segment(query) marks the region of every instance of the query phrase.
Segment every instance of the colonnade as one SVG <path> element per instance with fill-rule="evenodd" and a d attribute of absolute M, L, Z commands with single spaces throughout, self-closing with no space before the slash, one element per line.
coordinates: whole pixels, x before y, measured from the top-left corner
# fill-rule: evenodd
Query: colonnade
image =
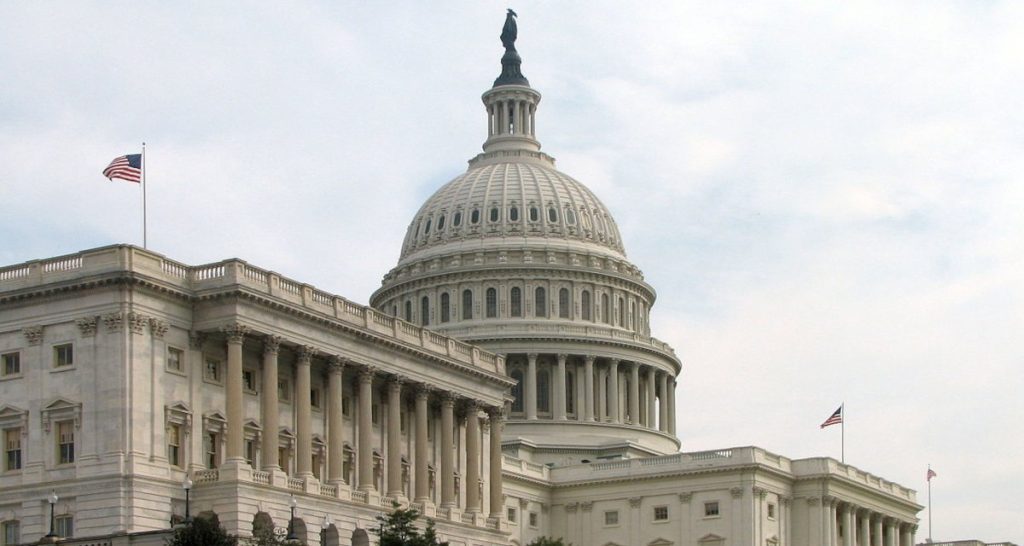
<path fill-rule="evenodd" d="M 374 471 L 373 394 L 376 380 L 386 381 L 386 398 L 389 409 L 385 426 L 387 451 L 385 491 L 377 492 L 398 501 L 409 500 L 424 505 L 432 502 L 428 466 L 428 427 L 431 399 L 440 402 L 440 509 L 457 508 L 455 479 L 456 453 L 454 439 L 456 406 L 466 418 L 466 487 L 465 512 L 470 513 L 483 511 L 478 487 L 482 462 L 480 414 L 486 412 L 490 426 L 489 469 L 490 517 L 502 517 L 501 433 L 504 408 L 489 405 L 451 391 L 437 390 L 423 383 L 411 382 L 402 377 L 384 373 L 368 364 L 359 364 L 336 355 L 320 355 L 313 346 L 293 347 L 297 357 L 295 363 L 295 478 L 315 480 L 312 466 L 311 369 L 314 357 L 327 357 L 327 406 L 326 426 L 327 464 L 326 483 L 351 487 L 357 491 L 370 493 L 376 490 Z M 243 421 L 243 347 L 249 328 L 236 324 L 223 327 L 227 348 L 227 372 L 224 380 L 226 399 L 226 438 L 225 465 L 245 463 Z M 262 338 L 261 426 L 266 433 L 261 435 L 262 469 L 269 472 L 281 471 L 278 447 L 279 414 L 278 375 L 282 338 L 268 334 Z M 347 483 L 344 475 L 343 372 L 348 367 L 357 371 L 356 471 L 354 483 Z M 414 499 L 405 499 L 401 454 L 401 416 L 402 398 L 411 389 L 414 393 L 415 433 L 414 450 L 415 467 L 413 479 Z"/>
<path fill-rule="evenodd" d="M 550 417 L 555 420 L 573 419 L 586 422 L 602 422 L 643 426 L 672 435 L 676 435 L 675 404 L 676 379 L 672 374 L 652 365 L 611 358 L 599 358 L 593 355 L 570 355 L 563 353 L 555 355 L 550 368 L 553 376 L 549 386 L 551 394 Z M 550 355 L 526 354 L 526 366 L 522 368 L 522 402 L 523 414 L 527 420 L 534 420 L 547 411 L 538 405 L 538 384 L 539 362 L 543 357 L 551 361 Z M 576 384 L 569 385 L 570 367 Z M 571 408 L 568 402 L 570 395 L 575 398 Z M 582 395 L 575 399 L 576 391 Z M 511 354 L 508 361 L 512 362 L 514 358 Z"/>
<path fill-rule="evenodd" d="M 914 534 L 917 528 L 916 524 L 903 521 L 888 515 L 879 513 L 836 498 L 827 496 L 822 498 L 820 510 L 821 531 L 823 535 L 822 545 L 827 546 L 914 546 Z"/>

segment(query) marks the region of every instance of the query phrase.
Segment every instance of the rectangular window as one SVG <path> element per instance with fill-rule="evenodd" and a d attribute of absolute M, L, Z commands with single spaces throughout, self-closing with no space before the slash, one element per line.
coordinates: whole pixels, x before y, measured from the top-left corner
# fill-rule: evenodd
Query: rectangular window
<path fill-rule="evenodd" d="M 315 389 L 311 389 L 310 396 L 310 403 L 313 408 L 317 409 L 321 409 L 321 393 L 320 389 L 313 388 Z"/>
<path fill-rule="evenodd" d="M 517 510 L 512 507 L 507 507 L 507 521 L 510 523 L 515 523 L 517 516 Z"/>
<path fill-rule="evenodd" d="M 278 395 L 279 401 L 284 402 L 289 402 L 291 399 L 291 393 L 290 382 L 286 379 L 279 379 L 278 384 Z"/>
<path fill-rule="evenodd" d="M 74 365 L 73 354 L 73 345 L 69 343 L 64 344 L 55 345 L 53 349 L 54 357 L 54 367 L 65 367 Z"/>
<path fill-rule="evenodd" d="M 715 517 L 719 516 L 719 504 L 716 500 L 711 502 L 704 502 L 704 513 L 705 517 Z"/>
<path fill-rule="evenodd" d="M 243 372 L 243 389 L 248 392 L 253 393 L 257 393 L 256 380 L 256 375 L 255 371 L 246 368 Z"/>
<path fill-rule="evenodd" d="M 205 446 L 206 452 L 206 464 L 207 468 L 212 469 L 219 467 L 219 454 L 218 450 L 220 439 L 218 434 L 214 433 L 208 433 Z"/>
<path fill-rule="evenodd" d="M 285 447 L 279 447 L 278 452 L 279 465 L 284 473 L 289 474 L 290 463 L 289 458 L 289 449 Z"/>
<path fill-rule="evenodd" d="M 184 352 L 179 349 L 169 347 L 167 351 L 167 360 L 166 364 L 168 370 L 176 372 L 184 372 Z"/>
<path fill-rule="evenodd" d="M 55 533 L 59 537 L 64 538 L 73 537 L 73 516 L 69 515 L 59 515 L 55 517 L 54 524 Z"/>
<path fill-rule="evenodd" d="M 57 437 L 58 459 L 58 464 L 72 464 L 75 460 L 75 450 L 74 423 L 70 421 L 57 422 Z"/>
<path fill-rule="evenodd" d="M 774 520 L 776 517 L 776 505 L 773 503 L 769 503 L 767 507 L 767 517 L 770 519 Z"/>
<path fill-rule="evenodd" d="M 217 383 L 221 383 L 221 368 L 220 361 L 211 358 L 207 358 L 204 363 L 204 378 L 205 380 Z"/>
<path fill-rule="evenodd" d="M 667 521 L 669 518 L 669 512 L 667 506 L 655 506 L 653 510 L 654 521 Z"/>
<path fill-rule="evenodd" d="M 15 520 L 3 522 L 3 533 L 2 537 L 4 546 L 12 546 L 20 544 L 20 523 Z"/>
<path fill-rule="evenodd" d="M 604 524 L 607 526 L 618 525 L 619 521 L 619 515 L 618 511 L 605 511 L 604 514 Z"/>
<path fill-rule="evenodd" d="M 537 513 L 535 512 L 530 512 L 528 518 L 530 528 L 531 527 L 537 528 L 538 524 L 538 520 L 539 518 Z"/>
<path fill-rule="evenodd" d="M 0 355 L 0 373 L 3 376 L 19 375 L 21 373 L 20 362 L 20 352 L 11 352 Z"/>
<path fill-rule="evenodd" d="M 21 428 L 13 428 L 4 430 L 4 470 L 9 471 L 18 470 L 22 468 Z"/>
<path fill-rule="evenodd" d="M 342 399 L 342 414 L 345 416 L 351 416 L 351 400 L 347 396 Z"/>
<path fill-rule="evenodd" d="M 244 454 L 246 463 L 252 466 L 255 464 L 256 458 L 256 444 L 255 440 L 246 439 L 244 446 Z"/>
<path fill-rule="evenodd" d="M 373 425 L 379 425 L 379 407 L 376 403 L 371 406 L 371 420 Z"/>
<path fill-rule="evenodd" d="M 168 427 L 168 451 L 167 455 L 169 464 L 176 467 L 182 467 L 181 452 L 181 425 L 173 424 Z"/>

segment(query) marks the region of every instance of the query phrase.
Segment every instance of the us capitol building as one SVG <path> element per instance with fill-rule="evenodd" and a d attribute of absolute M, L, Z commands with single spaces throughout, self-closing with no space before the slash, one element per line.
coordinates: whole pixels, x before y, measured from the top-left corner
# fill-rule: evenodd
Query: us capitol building
<path fill-rule="evenodd" d="M 918 519 L 915 491 L 827 457 L 793 460 L 754 446 L 680 453 L 674 402 L 682 364 L 671 347 L 651 336 L 649 317 L 656 293 L 626 256 L 621 235 L 608 208 L 585 185 L 558 171 L 534 133 L 541 96 L 521 73 L 512 15 L 506 22 L 501 74 L 484 96 L 487 138 L 466 172 L 439 189 L 415 214 L 402 242 L 401 258 L 365 306 L 237 259 L 192 266 L 135 246 L 116 245 L 0 268 L 0 529 L 0 545 L 34 543 L 53 529 L 69 544 L 161 544 L 171 523 L 189 515 L 215 516 L 232 533 L 248 535 L 259 525 L 283 529 L 292 519 L 294 532 L 307 544 L 362 545 L 374 543 L 375 517 L 397 502 L 434 518 L 440 535 L 454 546 L 524 545 L 539 536 L 561 537 L 577 546 L 912 546 Z"/>

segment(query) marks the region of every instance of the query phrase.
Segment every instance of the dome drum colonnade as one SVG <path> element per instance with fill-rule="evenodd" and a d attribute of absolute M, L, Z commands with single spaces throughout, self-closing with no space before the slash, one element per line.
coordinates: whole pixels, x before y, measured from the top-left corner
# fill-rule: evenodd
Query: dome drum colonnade
<path fill-rule="evenodd" d="M 412 383 L 402 376 L 383 373 L 373 367 L 336 355 L 323 355 L 313 346 L 296 345 L 291 348 L 295 355 L 295 478 L 307 484 L 318 482 L 313 469 L 313 438 L 311 422 L 311 371 L 315 360 L 323 362 L 327 377 L 326 483 L 344 489 L 353 488 L 351 498 L 369 503 L 379 494 L 402 504 L 410 502 L 429 512 L 433 499 L 429 459 L 428 421 L 436 418 L 429 405 L 433 398 L 440 406 L 440 511 L 448 514 L 462 503 L 467 514 L 481 513 L 483 508 L 480 488 L 469 484 L 482 484 L 482 465 L 480 411 L 486 412 L 490 429 L 488 452 L 490 473 L 488 481 L 491 519 L 502 516 L 501 439 L 503 408 L 422 383 Z M 225 470 L 246 465 L 243 406 L 243 345 L 247 342 L 262 343 L 261 380 L 263 385 L 278 385 L 279 360 L 283 343 L 281 335 L 255 335 L 248 326 L 232 323 L 218 328 L 226 343 L 225 406 Z M 346 445 L 343 425 L 343 374 L 346 369 L 355 369 L 357 385 L 354 394 L 357 404 L 357 416 L 354 460 L 357 470 L 353 481 L 346 473 L 344 456 Z M 402 426 L 400 409 L 408 390 L 414 393 L 415 418 L 413 496 L 407 499 L 401 435 Z M 374 390 L 385 384 L 387 406 L 385 467 L 376 468 L 373 433 Z M 282 476 L 278 434 L 265 433 L 260 436 L 261 467 L 268 481 L 275 482 L 275 475 Z M 466 494 L 464 503 L 457 502 L 454 433 L 458 418 L 466 428 Z M 265 388 L 260 391 L 262 430 L 278 430 L 278 388 Z M 388 479 L 382 491 L 378 491 L 377 474 L 383 474 Z M 210 334 L 198 333 L 196 337 L 199 346 Z M 197 482 L 204 480 L 200 470 Z"/>

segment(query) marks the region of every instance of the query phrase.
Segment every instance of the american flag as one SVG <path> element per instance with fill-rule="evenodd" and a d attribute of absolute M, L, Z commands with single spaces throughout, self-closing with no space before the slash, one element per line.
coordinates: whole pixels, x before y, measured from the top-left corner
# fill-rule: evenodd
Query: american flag
<path fill-rule="evenodd" d="M 117 178 L 131 182 L 140 183 L 142 174 L 141 166 L 141 154 L 128 154 L 116 158 L 103 170 L 103 175 L 111 180 Z"/>
<path fill-rule="evenodd" d="M 843 405 L 841 405 L 833 414 L 820 425 L 820 428 L 824 428 L 835 424 L 839 424 L 843 422 Z"/>
<path fill-rule="evenodd" d="M 929 468 L 927 472 L 927 481 L 931 482 L 930 481 L 932 478 L 937 476 L 936 472 Z"/>

